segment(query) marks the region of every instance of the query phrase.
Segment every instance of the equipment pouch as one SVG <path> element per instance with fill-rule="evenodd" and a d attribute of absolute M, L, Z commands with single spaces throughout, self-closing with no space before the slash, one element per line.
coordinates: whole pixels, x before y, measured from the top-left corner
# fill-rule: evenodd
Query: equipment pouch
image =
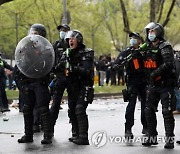
<path fill-rule="evenodd" d="M 129 98 L 129 95 L 127 89 L 123 89 L 122 92 L 124 102 L 128 102 Z"/>
<path fill-rule="evenodd" d="M 92 104 L 94 97 L 94 88 L 92 87 L 86 87 L 85 100 L 87 102 L 90 104 Z"/>

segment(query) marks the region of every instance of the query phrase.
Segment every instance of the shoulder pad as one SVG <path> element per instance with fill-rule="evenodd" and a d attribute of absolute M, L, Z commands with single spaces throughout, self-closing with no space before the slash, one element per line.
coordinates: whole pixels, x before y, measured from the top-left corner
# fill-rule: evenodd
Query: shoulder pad
<path fill-rule="evenodd" d="M 82 53 L 83 54 L 83 58 L 82 56 L 83 60 L 88 60 L 93 59 L 94 55 L 94 51 L 90 48 L 85 48 Z"/>
<path fill-rule="evenodd" d="M 79 53 L 84 53 L 85 54 L 91 52 L 89 53 L 94 53 L 94 51 L 90 48 L 86 48 L 84 49 L 79 51 Z"/>
<path fill-rule="evenodd" d="M 93 49 L 89 48 L 87 48 L 86 47 L 85 52 L 94 52 Z"/>
<path fill-rule="evenodd" d="M 163 42 L 159 45 L 159 49 L 163 49 L 165 47 L 170 46 L 171 48 L 171 44 L 168 42 Z"/>

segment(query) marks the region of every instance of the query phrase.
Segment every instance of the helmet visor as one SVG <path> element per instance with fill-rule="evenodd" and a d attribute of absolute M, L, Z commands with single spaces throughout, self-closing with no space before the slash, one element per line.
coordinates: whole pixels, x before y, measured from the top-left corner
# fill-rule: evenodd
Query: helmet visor
<path fill-rule="evenodd" d="M 65 39 L 74 38 L 76 38 L 76 40 L 79 34 L 78 32 L 72 31 L 68 31 L 66 35 Z"/>
<path fill-rule="evenodd" d="M 29 33 L 28 31 L 28 35 L 40 35 L 39 30 L 38 32 L 37 28 L 32 28 L 34 27 L 30 28 Z"/>
<path fill-rule="evenodd" d="M 150 29 L 156 30 L 159 26 L 159 25 L 153 22 L 150 23 L 144 28 L 149 30 Z"/>

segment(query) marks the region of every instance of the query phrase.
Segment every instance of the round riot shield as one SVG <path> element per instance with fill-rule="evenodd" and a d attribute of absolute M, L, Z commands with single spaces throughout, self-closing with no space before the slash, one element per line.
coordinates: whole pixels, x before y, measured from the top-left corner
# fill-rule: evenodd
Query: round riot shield
<path fill-rule="evenodd" d="M 30 78 L 39 78 L 44 76 L 49 73 L 53 66 L 54 65 L 55 55 L 53 47 L 49 41 L 45 38 L 39 35 L 29 35 L 25 37 L 18 43 L 18 44 L 15 51 L 15 61 L 17 66 L 21 72 L 22 73 L 26 76 Z"/>

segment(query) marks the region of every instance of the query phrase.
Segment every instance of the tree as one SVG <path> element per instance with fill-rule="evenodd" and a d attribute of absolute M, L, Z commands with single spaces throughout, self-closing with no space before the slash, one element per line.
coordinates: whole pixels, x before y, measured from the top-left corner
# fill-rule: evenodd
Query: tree
<path fill-rule="evenodd" d="M 0 0 L 0 5 L 5 4 L 3 3 L 7 3 L 12 1 L 14 0 Z"/>
<path fill-rule="evenodd" d="M 120 51 L 129 44 L 128 34 L 132 31 L 138 32 L 143 35 L 144 26 L 151 21 L 157 21 L 165 26 L 166 34 L 166 38 L 175 45 L 175 44 L 180 43 L 179 36 L 180 38 L 180 23 L 178 22 L 180 17 L 180 0 L 155 0 L 155 6 L 153 11 L 154 15 L 150 15 L 151 10 L 150 7 L 151 1 L 141 1 L 141 5 L 137 5 L 134 0 L 95 0 L 74 0 L 72 1 L 67 1 L 67 9 L 71 15 L 71 21 L 70 25 L 72 29 L 77 29 L 81 31 L 84 37 L 84 43 L 89 47 L 94 48 L 96 56 L 103 54 L 110 53 L 116 54 L 116 51 Z M 4 5 L 1 0 L 0 1 L 0 48 L 6 55 L 6 57 L 14 57 L 14 51 L 18 41 L 27 35 L 28 30 L 33 23 L 41 23 L 45 25 L 48 33 L 47 37 L 52 43 L 59 38 L 59 33 L 56 28 L 61 22 L 63 13 L 62 0 L 18 0 L 8 3 L 8 0 Z"/>

